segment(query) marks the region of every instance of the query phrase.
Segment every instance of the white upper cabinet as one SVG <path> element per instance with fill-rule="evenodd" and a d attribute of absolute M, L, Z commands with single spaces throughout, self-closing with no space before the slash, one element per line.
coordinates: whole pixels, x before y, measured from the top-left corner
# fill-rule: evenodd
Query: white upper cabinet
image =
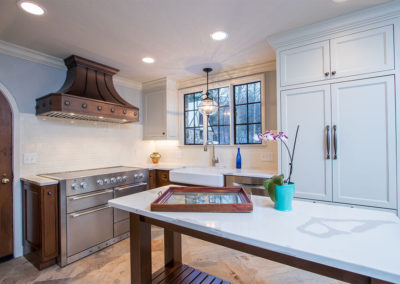
<path fill-rule="evenodd" d="M 337 202 L 372 206 L 384 208 L 396 208 L 396 133 L 394 76 L 387 76 L 369 79 L 346 82 L 332 85 L 332 128 L 333 200 Z"/>
<path fill-rule="evenodd" d="M 369 30 L 337 38 L 331 40 L 331 64 L 332 78 L 336 78 L 367 73 L 389 70 L 394 69 L 394 55 L 393 32 L 393 25 L 383 27 Z"/>
<path fill-rule="evenodd" d="M 281 85 L 283 86 L 307 82 L 325 80 L 330 78 L 330 69 L 329 46 L 329 41 L 323 41 L 304 46 L 282 51 L 280 54 L 280 71 Z"/>
<path fill-rule="evenodd" d="M 178 139 L 178 129 L 177 127 L 178 123 L 177 92 L 175 82 L 166 78 L 163 78 L 158 80 L 149 82 L 143 84 L 143 140 L 150 140 Z"/>
<path fill-rule="evenodd" d="M 332 201 L 332 185 L 331 174 L 332 166 L 330 158 L 330 134 L 331 118 L 330 85 L 323 86 L 303 88 L 281 92 L 281 112 L 282 130 L 289 135 L 289 148 L 292 149 L 297 126 L 299 124 L 299 131 L 295 153 L 292 179 L 296 185 L 295 196 L 303 198 L 328 201 Z M 289 170 L 289 161 L 286 149 L 282 146 L 282 171 L 287 178 Z"/>
<path fill-rule="evenodd" d="M 344 36 L 303 46 L 281 51 L 279 54 L 280 82 L 282 87 L 291 85 L 307 83 L 370 73 L 394 69 L 394 52 L 393 25 L 381 27 L 361 32 L 357 32 Z"/>

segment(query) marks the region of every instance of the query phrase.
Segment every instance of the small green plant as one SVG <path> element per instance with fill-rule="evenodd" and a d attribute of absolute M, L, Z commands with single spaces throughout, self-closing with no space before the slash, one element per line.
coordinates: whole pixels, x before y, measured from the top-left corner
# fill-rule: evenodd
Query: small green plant
<path fill-rule="evenodd" d="M 264 187 L 267 189 L 269 196 L 273 202 L 276 202 L 275 193 L 275 187 L 276 185 L 280 185 L 280 186 L 284 184 L 284 175 L 282 174 L 280 175 L 278 175 L 274 176 L 268 180 L 267 179 L 264 183 Z"/>

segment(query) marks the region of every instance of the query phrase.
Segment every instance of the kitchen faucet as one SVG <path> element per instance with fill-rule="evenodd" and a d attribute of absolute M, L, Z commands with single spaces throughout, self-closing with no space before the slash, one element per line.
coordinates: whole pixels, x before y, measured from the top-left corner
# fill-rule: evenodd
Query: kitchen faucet
<path fill-rule="evenodd" d="M 215 145 L 213 139 L 214 135 L 215 135 L 214 131 L 209 122 L 208 117 L 207 118 L 207 122 L 210 127 L 212 131 L 211 143 L 212 145 L 212 167 L 215 167 L 218 162 L 219 164 L 219 160 L 218 157 L 215 156 Z M 207 151 L 208 147 L 207 142 L 204 147 L 204 151 Z M 207 138 L 208 140 L 208 137 Z"/>

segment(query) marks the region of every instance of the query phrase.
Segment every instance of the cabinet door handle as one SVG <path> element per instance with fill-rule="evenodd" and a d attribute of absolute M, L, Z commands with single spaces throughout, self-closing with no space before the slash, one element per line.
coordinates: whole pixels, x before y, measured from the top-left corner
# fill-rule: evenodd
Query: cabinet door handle
<path fill-rule="evenodd" d="M 326 72 L 324 73 L 325 77 L 328 77 L 330 73 L 328 72 Z"/>
<path fill-rule="evenodd" d="M 336 71 L 332 71 L 332 74 L 333 76 L 336 75 L 337 72 Z"/>
<path fill-rule="evenodd" d="M 337 127 L 335 124 L 333 127 L 333 151 L 334 151 L 333 155 L 333 159 L 336 160 L 337 158 Z"/>
<path fill-rule="evenodd" d="M 326 157 L 326 159 L 329 160 L 330 158 L 330 127 L 328 124 L 326 127 L 326 154 L 327 152 Z"/>

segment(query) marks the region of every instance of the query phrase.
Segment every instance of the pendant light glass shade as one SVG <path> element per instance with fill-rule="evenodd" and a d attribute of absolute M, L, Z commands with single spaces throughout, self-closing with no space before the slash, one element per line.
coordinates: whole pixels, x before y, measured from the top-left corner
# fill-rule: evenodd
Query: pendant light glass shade
<path fill-rule="evenodd" d="M 211 98 L 207 97 L 208 98 L 203 99 L 198 106 L 198 109 L 201 114 L 206 115 L 212 115 L 218 111 L 218 106 L 215 101 Z"/>
<path fill-rule="evenodd" d="M 207 116 L 215 114 L 218 110 L 218 106 L 216 102 L 211 98 L 209 97 L 208 84 L 208 75 L 212 70 L 212 68 L 204 68 L 203 71 L 207 73 L 207 90 L 205 95 L 206 97 L 199 103 L 198 108 L 199 112 L 202 114 Z"/>

